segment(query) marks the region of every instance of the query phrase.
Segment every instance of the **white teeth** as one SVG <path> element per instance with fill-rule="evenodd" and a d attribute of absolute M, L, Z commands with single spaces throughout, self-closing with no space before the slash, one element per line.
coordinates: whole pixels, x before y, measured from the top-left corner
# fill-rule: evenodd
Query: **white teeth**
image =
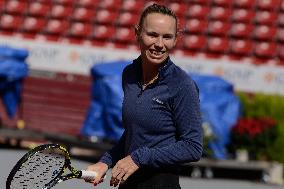
<path fill-rule="evenodd" d="M 162 55 L 163 53 L 158 51 L 152 50 L 150 52 L 155 55 Z"/>

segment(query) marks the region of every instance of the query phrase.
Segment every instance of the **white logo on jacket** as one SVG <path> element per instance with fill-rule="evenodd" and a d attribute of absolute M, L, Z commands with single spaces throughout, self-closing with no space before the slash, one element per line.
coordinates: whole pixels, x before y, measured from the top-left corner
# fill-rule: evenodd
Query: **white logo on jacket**
<path fill-rule="evenodd" d="M 159 104 L 163 105 L 165 103 L 159 99 L 155 97 L 153 97 L 155 98 L 151 99 Z"/>

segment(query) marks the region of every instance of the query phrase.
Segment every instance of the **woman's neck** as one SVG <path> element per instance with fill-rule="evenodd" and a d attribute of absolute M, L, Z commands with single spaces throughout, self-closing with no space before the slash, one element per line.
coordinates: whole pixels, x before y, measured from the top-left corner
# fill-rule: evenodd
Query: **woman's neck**
<path fill-rule="evenodd" d="M 143 75 L 142 76 L 143 82 L 144 84 L 151 83 L 158 78 L 159 71 L 160 65 L 154 65 L 147 63 L 142 63 L 142 68 L 143 72 L 142 70 Z"/>

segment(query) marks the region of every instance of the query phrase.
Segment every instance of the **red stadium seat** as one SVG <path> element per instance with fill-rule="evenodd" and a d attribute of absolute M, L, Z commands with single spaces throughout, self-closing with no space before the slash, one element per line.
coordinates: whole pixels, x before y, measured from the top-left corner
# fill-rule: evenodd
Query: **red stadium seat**
<path fill-rule="evenodd" d="M 59 41 L 60 37 L 61 37 L 67 33 L 69 27 L 69 23 L 67 20 L 53 19 L 48 20 L 48 21 L 46 26 L 42 32 L 42 34 L 37 35 L 36 38 L 38 39 L 52 41 Z"/>
<path fill-rule="evenodd" d="M 243 8 L 252 9 L 250 8 L 254 7 L 255 3 L 255 0 L 233 0 L 233 6 L 239 8 Z"/>
<path fill-rule="evenodd" d="M 251 22 L 255 15 L 255 12 L 249 9 L 242 8 L 238 8 L 233 10 L 231 18 L 233 22 L 243 22 L 247 23 Z"/>
<path fill-rule="evenodd" d="M 90 40 L 92 45 L 97 47 L 100 46 L 98 47 L 103 47 L 107 46 L 109 42 L 105 40 L 102 40 L 93 38 Z"/>
<path fill-rule="evenodd" d="M 134 43 L 136 38 L 135 35 L 134 30 L 132 28 L 124 27 L 117 27 L 113 40 L 116 42 L 129 43 Z"/>
<path fill-rule="evenodd" d="M 227 52 L 229 48 L 229 40 L 227 38 L 223 37 L 209 37 L 207 40 L 207 51 L 210 53 L 221 53 L 223 54 Z"/>
<path fill-rule="evenodd" d="M 81 7 L 77 7 L 79 8 L 75 8 L 73 12 L 72 19 L 73 20 L 83 22 L 89 22 L 93 20 L 95 16 L 95 11 L 92 9 Z"/>
<path fill-rule="evenodd" d="M 120 8 L 121 4 L 121 0 L 104 0 L 100 1 L 100 2 L 98 6 L 99 8 L 113 10 L 118 10 Z"/>
<path fill-rule="evenodd" d="M 49 19 L 46 28 L 44 29 L 44 33 L 56 35 L 61 35 L 65 33 L 69 27 L 69 22 L 67 20 L 53 19 Z"/>
<path fill-rule="evenodd" d="M 232 2 L 231 0 L 211 0 L 211 4 L 214 6 L 220 6 L 227 7 L 231 6 Z"/>
<path fill-rule="evenodd" d="M 229 19 L 231 15 L 231 9 L 224 7 L 220 7 L 221 6 L 217 7 L 212 7 L 209 14 L 209 18 L 212 20 L 224 20 L 224 21 Z"/>
<path fill-rule="evenodd" d="M 143 8 L 144 4 L 144 2 L 143 1 L 131 0 L 124 0 L 121 7 L 122 11 L 130 11 L 135 13 L 139 13 L 142 8 Z"/>
<path fill-rule="evenodd" d="M 196 4 L 192 4 L 192 5 L 190 4 L 188 9 L 185 14 L 186 14 L 187 17 L 194 18 L 207 18 L 207 16 L 209 12 L 209 7 L 204 5 Z"/>
<path fill-rule="evenodd" d="M 256 7 L 257 9 L 268 10 L 273 10 L 278 8 L 280 1 L 281 0 L 257 0 L 256 3 Z"/>
<path fill-rule="evenodd" d="M 284 25 L 284 13 L 278 13 L 277 24 L 279 27 L 283 27 Z"/>
<path fill-rule="evenodd" d="M 279 11 L 284 12 L 284 1 L 282 1 L 280 2 Z"/>
<path fill-rule="evenodd" d="M 284 58 L 284 45 L 283 44 L 279 44 L 277 48 L 277 55 L 283 62 Z"/>
<path fill-rule="evenodd" d="M 23 14 L 26 9 L 28 5 L 27 2 L 23 1 L 15 0 L 8 0 L 10 1 L 6 1 L 5 12 L 11 14 Z"/>
<path fill-rule="evenodd" d="M 253 46 L 253 43 L 249 40 L 245 40 L 239 39 L 235 40 L 233 38 L 230 42 L 230 53 L 234 55 L 243 56 L 247 56 L 251 55 Z"/>
<path fill-rule="evenodd" d="M 27 12 L 28 15 L 31 16 L 35 16 L 44 17 L 49 14 L 49 13 L 51 9 L 51 5 L 46 4 L 38 2 L 31 2 L 29 5 Z"/>
<path fill-rule="evenodd" d="M 0 0 L 0 10 L 1 12 L 3 8 L 5 3 L 5 0 Z"/>
<path fill-rule="evenodd" d="M 277 18 L 277 14 L 273 12 L 267 11 L 257 11 L 256 13 L 255 20 L 254 20 L 256 24 L 260 24 L 273 25 L 275 22 L 276 24 Z"/>
<path fill-rule="evenodd" d="M 0 23 L 0 28 L 6 30 L 18 30 L 20 27 L 22 23 L 23 19 L 23 17 L 22 16 L 14 15 L 4 14 L 1 16 Z"/>
<path fill-rule="evenodd" d="M 277 65 L 282 66 L 284 66 L 284 60 L 282 59 L 280 59 L 277 63 Z"/>
<path fill-rule="evenodd" d="M 92 33 L 93 29 L 93 26 L 90 24 L 88 24 L 80 22 L 73 22 L 70 26 L 70 27 L 67 34 L 69 38 L 70 37 L 85 38 L 89 37 Z"/>
<path fill-rule="evenodd" d="M 209 22 L 207 33 L 210 35 L 219 36 L 226 36 L 230 28 L 230 24 L 226 22 L 218 21 L 213 21 Z"/>
<path fill-rule="evenodd" d="M 60 4 L 69 6 L 73 6 L 73 3 L 77 0 L 53 0 L 53 3 L 56 4 Z"/>
<path fill-rule="evenodd" d="M 181 17 L 179 18 L 178 19 L 178 28 L 179 32 L 180 30 L 184 31 L 186 27 L 186 18 L 182 17 Z"/>
<path fill-rule="evenodd" d="M 170 2 L 168 6 L 169 6 L 169 8 L 175 12 L 177 16 L 181 16 L 182 14 L 182 17 L 188 8 L 186 3 L 182 2 Z"/>
<path fill-rule="evenodd" d="M 134 25 L 138 23 L 139 16 L 137 14 L 130 12 L 122 12 L 118 17 L 116 24 L 120 26 L 124 26 L 133 27 Z"/>
<path fill-rule="evenodd" d="M 88 44 L 92 43 L 88 40 L 91 38 L 92 34 L 92 29 L 93 29 L 91 24 L 85 24 L 81 22 L 75 22 L 71 24 L 69 29 L 65 35 L 60 37 L 58 40 L 59 42 L 75 44 L 86 45 L 84 44 Z"/>
<path fill-rule="evenodd" d="M 75 6 L 78 7 L 90 8 L 91 9 L 96 8 L 100 2 L 100 0 L 78 0 L 75 2 Z"/>
<path fill-rule="evenodd" d="M 52 9 L 50 13 L 50 17 L 56 19 L 64 19 L 68 18 L 71 14 L 72 15 L 73 8 L 71 6 L 57 5 L 53 5 Z"/>
<path fill-rule="evenodd" d="M 208 24 L 207 20 L 203 20 L 194 18 L 190 19 L 189 18 L 186 22 L 185 28 L 185 32 L 192 33 L 203 33 L 207 28 Z"/>
<path fill-rule="evenodd" d="M 46 24 L 46 20 L 44 18 L 32 17 L 26 17 L 23 22 L 23 24 L 20 30 L 22 31 L 29 32 L 40 32 L 44 28 Z"/>
<path fill-rule="evenodd" d="M 276 36 L 277 41 L 281 43 L 284 43 L 284 28 L 278 28 Z"/>
<path fill-rule="evenodd" d="M 118 13 L 116 11 L 112 11 L 105 9 L 102 9 L 98 10 L 95 18 L 95 22 L 98 24 L 114 24 L 115 20 L 117 19 Z"/>
<path fill-rule="evenodd" d="M 95 25 L 94 28 L 93 36 L 91 36 L 95 39 L 102 40 L 107 40 L 113 37 L 115 33 L 115 27 L 111 26 L 99 25 Z"/>
<path fill-rule="evenodd" d="M 177 38 L 176 45 L 174 51 L 179 51 L 179 52 L 183 50 L 184 46 L 184 35 L 182 36 L 178 36 Z M 188 35 L 187 33 L 186 35 Z"/>
<path fill-rule="evenodd" d="M 251 24 L 239 23 L 234 23 L 236 24 L 232 24 L 231 29 L 229 33 L 229 34 L 231 37 L 242 38 L 247 38 L 251 36 L 251 32 L 253 31 L 253 26 Z"/>
<path fill-rule="evenodd" d="M 53 1 L 49 0 L 31 0 L 33 1 L 29 3 L 35 2 L 44 4 L 51 5 L 53 4 Z"/>
<path fill-rule="evenodd" d="M 187 50 L 200 51 L 204 50 L 206 43 L 206 37 L 203 35 L 185 35 L 184 38 L 184 48 Z"/>
<path fill-rule="evenodd" d="M 257 58 L 274 58 L 277 52 L 277 47 L 275 43 L 273 42 L 256 42 L 254 45 L 254 50 L 253 48 L 254 53 Z"/>
<path fill-rule="evenodd" d="M 260 25 L 260 26 L 255 27 L 253 33 L 253 37 L 257 40 L 273 40 L 275 37 L 276 32 L 276 28 L 274 27 L 272 27 L 264 25 Z"/>

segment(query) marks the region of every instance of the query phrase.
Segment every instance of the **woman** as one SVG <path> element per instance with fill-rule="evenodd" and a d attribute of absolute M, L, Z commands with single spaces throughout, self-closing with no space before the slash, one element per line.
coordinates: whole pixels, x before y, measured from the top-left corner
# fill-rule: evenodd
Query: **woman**
<path fill-rule="evenodd" d="M 125 130 L 119 142 L 95 164 L 88 167 L 88 170 L 96 171 L 99 175 L 92 181 L 95 186 L 101 182 L 103 177 L 109 168 L 113 167 L 110 185 L 115 186 L 119 185 L 119 189 L 129 188 L 133 189 L 138 188 L 180 188 L 178 174 L 179 166 L 186 162 L 198 161 L 202 154 L 202 133 L 200 107 L 197 87 L 191 78 L 171 61 L 169 54 L 176 44 L 177 38 L 177 19 L 175 14 L 165 6 L 154 4 L 145 9 L 141 15 L 139 23 L 135 29 L 136 36 L 141 50 L 141 55 L 124 69 L 122 77 L 122 85 L 124 92 L 124 96 L 122 112 L 123 123 Z"/>

